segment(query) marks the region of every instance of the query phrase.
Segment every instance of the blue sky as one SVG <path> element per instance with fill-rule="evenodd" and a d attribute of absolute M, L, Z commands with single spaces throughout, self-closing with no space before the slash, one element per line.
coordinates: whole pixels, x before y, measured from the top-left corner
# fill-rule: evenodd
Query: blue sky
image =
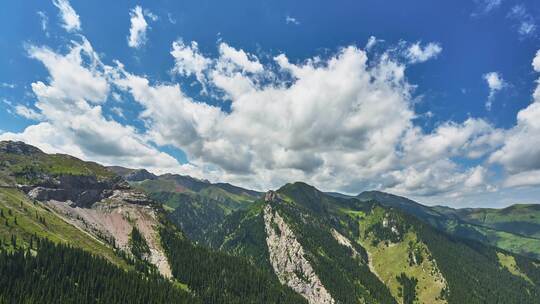
<path fill-rule="evenodd" d="M 448 2 L 426 1 L 239 1 L 5 1 L 0 12 L 0 138 L 24 140 L 50 152 L 70 153 L 85 159 L 133 167 L 146 167 L 157 173 L 174 172 L 266 190 L 294 180 L 303 180 L 325 190 L 355 193 L 368 189 L 379 189 L 412 197 L 427 203 L 460 206 L 503 206 L 512 203 L 539 203 L 540 167 L 540 126 L 535 124 L 539 98 L 534 96 L 539 69 L 533 63 L 540 45 L 540 4 L 534 1 L 487 0 Z"/>

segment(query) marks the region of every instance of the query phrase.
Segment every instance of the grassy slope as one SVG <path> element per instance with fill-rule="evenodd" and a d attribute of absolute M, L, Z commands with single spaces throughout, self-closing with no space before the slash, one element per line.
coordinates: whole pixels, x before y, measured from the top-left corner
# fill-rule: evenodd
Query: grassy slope
<path fill-rule="evenodd" d="M 478 208 L 456 209 L 438 206 L 430 207 L 422 205 L 406 198 L 378 191 L 369 191 L 359 194 L 358 198 L 365 201 L 373 199 L 388 207 L 392 207 L 414 216 L 436 228 L 458 237 L 476 240 L 515 253 L 526 255 L 531 257 L 540 258 L 540 238 L 534 237 L 540 234 L 540 205 L 516 205 L 503 209 L 488 209 Z"/>
<path fill-rule="evenodd" d="M 18 246 L 28 246 L 31 236 L 35 234 L 39 237 L 46 238 L 54 242 L 69 244 L 83 249 L 95 254 L 103 256 L 115 264 L 125 268 L 127 266 L 125 262 L 115 254 L 111 248 L 84 232 L 66 222 L 41 203 L 34 203 L 30 200 L 19 190 L 2 188 L 0 191 L 0 207 L 3 211 L 5 218 L 0 218 L 0 236 L 5 242 L 10 240 L 11 235 L 16 235 Z M 14 224 L 15 216 L 17 219 L 17 225 Z M 9 216 L 8 210 L 11 210 L 12 216 Z M 44 218 L 44 223 L 39 219 Z M 9 226 L 6 226 L 6 218 Z"/>
<path fill-rule="evenodd" d="M 54 154 L 48 155 L 43 153 L 39 153 L 31 155 L 18 155 L 14 154 L 0 153 L 0 174 L 4 182 L 11 184 L 15 182 L 20 183 L 35 183 L 37 179 L 29 177 L 36 173 L 42 173 L 54 176 L 65 175 L 95 176 L 98 180 L 113 179 L 116 175 L 99 164 L 91 162 L 86 162 L 68 155 L 58 154 Z"/>
<path fill-rule="evenodd" d="M 413 277 L 418 280 L 417 291 L 417 295 L 420 303 L 445 303 L 445 301 L 439 298 L 442 289 L 446 286 L 435 263 L 429 259 L 429 251 L 425 244 L 419 242 L 414 231 L 409 231 L 404 234 L 403 240 L 399 242 L 387 245 L 382 242 L 373 245 L 373 237 L 368 234 L 361 234 L 357 241 L 366 249 L 370 257 L 371 263 L 373 268 L 381 279 L 389 288 L 393 296 L 399 300 L 398 289 L 401 285 L 397 280 L 397 276 L 404 272 L 409 277 Z M 356 214 L 360 227 L 360 231 L 366 231 L 372 225 L 382 221 L 385 211 L 381 208 L 375 208 L 373 213 L 365 215 Z M 409 243 L 415 244 L 420 250 L 423 257 L 423 262 L 418 265 L 409 265 Z"/>
<path fill-rule="evenodd" d="M 502 209 L 480 208 L 452 209 L 441 207 L 434 207 L 440 211 L 455 216 L 465 221 L 473 224 L 480 225 L 512 233 L 534 238 L 540 238 L 540 205 L 532 205 L 518 204 Z"/>

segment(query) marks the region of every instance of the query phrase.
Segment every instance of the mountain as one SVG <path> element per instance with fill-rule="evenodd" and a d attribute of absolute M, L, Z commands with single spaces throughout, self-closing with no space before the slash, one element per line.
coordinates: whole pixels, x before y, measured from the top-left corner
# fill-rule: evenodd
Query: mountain
<path fill-rule="evenodd" d="M 532 238 L 536 238 L 540 239 L 540 205 L 528 204 L 517 204 L 502 209 L 482 208 L 470 208 L 456 209 L 440 206 L 436 206 L 431 209 L 450 217 L 454 217 L 465 222 L 507 232 Z"/>
<path fill-rule="evenodd" d="M 518 205 L 503 209 L 452 209 L 445 207 L 428 207 L 405 198 L 381 192 L 364 192 L 356 197 L 322 192 L 310 185 L 300 182 L 287 184 L 275 191 L 262 193 L 223 183 L 212 183 L 187 176 L 168 174 L 157 176 L 145 170 L 103 166 L 61 154 L 49 154 L 21 142 L 0 142 L 0 299 L 0 303 L 70 302 L 77 303 L 314 303 L 536 303 L 540 295 L 540 261 L 515 253 L 519 247 L 531 255 L 540 252 L 523 240 L 535 240 L 535 205 Z M 511 235 L 511 243 L 493 242 L 488 232 Z"/>
<path fill-rule="evenodd" d="M 303 298 L 286 286 L 281 285 L 273 273 L 262 270 L 249 263 L 246 259 L 211 250 L 194 244 L 186 238 L 183 232 L 167 219 L 167 214 L 162 205 L 128 184 L 124 179 L 111 170 L 96 163 L 88 162 L 63 154 L 47 154 L 36 148 L 21 142 L 3 141 L 0 145 L 0 267 L 2 274 L 0 281 L 0 303 L 39 303 L 43 302 L 78 303 L 171 303 L 247 303 L 304 303 Z"/>
<path fill-rule="evenodd" d="M 248 209 L 236 212 L 228 216 L 220 231 L 211 236 L 213 246 L 227 252 L 247 257 L 255 264 L 265 269 L 273 270 L 281 282 L 301 294 L 311 303 L 419 303 L 535 303 L 540 292 L 538 262 L 510 252 L 448 235 L 400 209 L 386 206 L 375 200 L 363 201 L 356 198 L 342 198 L 323 193 L 304 183 L 286 184 L 275 192 L 268 192 L 263 200 L 259 200 Z"/>
<path fill-rule="evenodd" d="M 412 215 L 436 228 L 456 237 L 471 239 L 516 253 L 540 259 L 540 205 L 515 205 L 502 209 L 476 208 L 455 209 L 447 207 L 438 206 L 430 207 L 420 204 L 407 198 L 378 191 L 367 191 L 360 194 L 356 197 L 362 201 L 375 200 L 384 206 L 398 209 L 408 214 Z"/>
<path fill-rule="evenodd" d="M 164 204 L 165 208 L 169 211 L 168 218 L 179 226 L 189 239 L 202 243 L 206 242 L 205 235 L 216 229 L 223 221 L 226 216 L 237 210 L 246 208 L 257 199 L 261 197 L 262 193 L 225 183 L 213 183 L 188 176 L 173 174 L 166 174 L 158 176 L 145 174 L 137 174 L 137 177 L 147 176 L 149 178 L 133 178 L 137 172 L 140 172 L 145 169 L 136 170 L 119 167 L 109 167 L 109 169 L 123 176 L 128 180 L 133 187 L 143 191 L 151 198 Z"/>

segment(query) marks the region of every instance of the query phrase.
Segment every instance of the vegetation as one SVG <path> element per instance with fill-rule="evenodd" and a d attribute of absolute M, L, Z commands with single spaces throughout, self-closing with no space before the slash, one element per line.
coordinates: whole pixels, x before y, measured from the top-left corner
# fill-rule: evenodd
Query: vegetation
<path fill-rule="evenodd" d="M 199 301 L 186 292 L 179 289 L 162 277 L 155 275 L 142 277 L 138 272 L 121 270 L 102 258 L 94 256 L 82 250 L 69 246 L 55 244 L 47 240 L 37 238 L 32 241 L 32 248 L 23 249 L 19 247 L 12 251 L 0 250 L 0 303 L 195 303 Z"/>
<path fill-rule="evenodd" d="M 368 191 L 360 194 L 358 198 L 364 202 L 374 200 L 386 207 L 397 209 L 415 217 L 437 229 L 457 237 L 474 240 L 512 252 L 535 258 L 540 258 L 540 205 L 515 205 L 502 209 L 491 209 L 477 208 L 455 209 L 440 206 L 430 207 L 422 205 L 406 198 L 378 191 Z"/>
<path fill-rule="evenodd" d="M 21 143 L 5 142 L 0 142 L 0 180 L 7 184 L 12 184 L 16 183 L 23 184 L 35 184 L 45 181 L 47 176 L 56 177 L 63 175 L 90 176 L 94 177 L 98 180 L 110 180 L 116 178 L 116 174 L 108 170 L 104 167 L 94 162 L 86 162 L 72 156 L 61 154 L 46 154 L 34 147 Z M 22 153 L 17 153 L 11 149 L 22 150 Z"/>
<path fill-rule="evenodd" d="M 43 203 L 31 200 L 19 190 L 3 188 L 0 192 L 0 239 L 6 244 L 13 234 L 17 239 L 17 245 L 20 247 L 28 247 L 33 237 L 46 238 L 56 243 L 69 244 L 87 251 L 104 257 L 111 262 L 122 267 L 127 267 L 125 261 L 116 255 L 113 249 L 105 243 L 92 237 L 88 234 L 67 223 Z M 17 218 L 17 225 L 15 225 L 15 218 Z"/>
<path fill-rule="evenodd" d="M 131 232 L 129 240 L 129 246 L 131 250 L 131 252 L 135 258 L 140 260 L 144 260 L 150 255 L 150 251 L 149 247 L 144 238 L 139 231 L 136 226 L 133 226 L 132 232 Z"/>
<path fill-rule="evenodd" d="M 307 303 L 304 299 L 289 288 L 281 285 L 274 275 L 254 266 L 245 259 L 239 257 L 231 256 L 221 252 L 215 252 L 201 246 L 194 245 L 188 240 L 177 234 L 174 229 L 167 227 L 161 231 L 161 238 L 172 268 L 173 276 L 188 285 L 190 289 L 206 303 Z"/>
<path fill-rule="evenodd" d="M 417 279 L 413 278 L 409 278 L 405 273 L 401 273 L 400 275 L 396 277 L 397 281 L 402 285 L 399 288 L 399 295 L 402 299 L 402 303 L 405 304 L 412 304 L 416 302 L 418 300 L 416 296 L 416 289 L 418 281 Z"/>

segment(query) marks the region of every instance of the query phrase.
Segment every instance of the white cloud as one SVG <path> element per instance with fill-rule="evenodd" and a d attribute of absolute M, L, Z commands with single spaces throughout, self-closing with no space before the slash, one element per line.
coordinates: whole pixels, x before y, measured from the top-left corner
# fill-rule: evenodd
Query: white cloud
<path fill-rule="evenodd" d="M 208 67 L 211 63 L 211 60 L 203 56 L 199 51 L 197 42 L 192 41 L 191 45 L 187 45 L 181 40 L 173 42 L 172 49 L 170 53 L 175 60 L 175 65 L 172 71 L 181 75 L 186 76 L 195 75 L 200 82 L 204 82 L 205 76 L 203 73 Z"/>
<path fill-rule="evenodd" d="M 146 167 L 155 172 L 178 170 L 185 172 L 191 170 L 191 166 L 182 166 L 171 156 L 158 150 L 148 143 L 145 138 L 132 127 L 103 117 L 101 104 L 105 102 L 110 91 L 106 73 L 112 68 L 104 66 L 88 41 L 83 38 L 81 43 L 74 42 L 66 54 L 57 53 L 45 47 L 29 46 L 28 51 L 30 57 L 40 61 L 49 72 L 48 83 L 40 81 L 32 83 L 32 89 L 37 99 L 35 106 L 41 113 L 19 106 L 15 107 L 18 114 L 42 120 L 37 124 L 31 125 L 20 133 L 2 133 L 0 140 L 12 139 L 21 140 L 37 146 L 48 152 L 57 152 L 68 153 L 81 158 L 100 162 L 107 165 L 117 164 L 132 167 Z"/>
<path fill-rule="evenodd" d="M 501 74 L 497 72 L 491 72 L 484 74 L 483 77 L 487 84 L 489 89 L 489 95 L 485 105 L 487 110 L 491 110 L 492 104 L 495 96 L 497 92 L 503 89 L 506 85 L 506 84 L 503 79 Z"/>
<path fill-rule="evenodd" d="M 502 0 L 475 0 L 479 9 L 481 13 L 486 14 L 492 11 L 497 8 L 502 4 Z"/>
<path fill-rule="evenodd" d="M 176 24 L 177 22 L 177 20 L 173 17 L 174 16 L 170 13 L 167 14 L 168 21 L 172 24 Z"/>
<path fill-rule="evenodd" d="M 519 111 L 517 115 L 517 122 L 516 126 L 509 130 L 503 147 L 490 156 L 490 162 L 501 164 L 509 175 L 505 184 L 508 186 L 533 185 L 540 185 L 540 179 L 538 173 L 540 167 L 540 82 L 536 81 L 539 83 L 533 95 L 533 102 L 527 107 Z M 532 61 L 533 69 L 538 72 L 538 55 Z"/>
<path fill-rule="evenodd" d="M 39 113 L 35 111 L 36 110 L 30 108 L 23 105 L 17 105 L 15 108 L 16 113 L 19 115 L 28 119 L 35 120 L 40 120 L 44 117 Z"/>
<path fill-rule="evenodd" d="M 11 83 L 2 82 L 1 84 L 0 82 L 0 87 L 5 88 L 13 89 L 17 86 L 15 84 Z"/>
<path fill-rule="evenodd" d="M 68 0 L 53 0 L 53 4 L 60 10 L 60 15 L 62 19 L 63 23 L 62 25 L 67 31 L 71 32 L 80 31 L 81 29 L 81 25 L 80 21 L 79 16 L 70 4 Z"/>
<path fill-rule="evenodd" d="M 230 70 L 236 68 L 230 65 L 233 65 L 239 68 L 245 72 L 256 73 L 263 71 L 263 67 L 256 56 L 247 53 L 242 50 L 238 50 L 232 47 L 225 43 L 220 43 L 219 47 L 220 57 L 220 63 L 222 67 Z"/>
<path fill-rule="evenodd" d="M 185 151 L 191 161 L 199 167 L 213 167 L 220 179 L 262 189 L 299 179 L 332 189 L 356 191 L 369 185 L 397 191 L 410 191 L 413 186 L 404 186 L 408 171 L 427 177 L 424 183 L 446 185 L 421 192 L 426 195 L 434 195 L 464 186 L 470 190 L 478 186 L 479 170 L 473 171 L 456 165 L 449 157 L 464 154 L 475 159 L 493 149 L 499 139 L 490 125 L 484 121 L 471 119 L 461 124 L 449 124 L 439 129 L 438 139 L 430 139 L 411 123 L 415 115 L 412 109 L 411 86 L 405 81 L 404 66 L 387 55 L 382 56 L 370 67 L 367 63 L 367 53 L 353 46 L 347 47 L 326 59 L 316 57 L 301 63 L 291 63 L 284 53 L 274 57 L 275 65 L 264 65 L 254 56 L 223 43 L 219 45 L 220 57 L 213 59 L 205 57 L 199 52 L 196 44 L 187 45 L 178 41 L 173 44 L 171 53 L 175 59 L 175 70 L 181 75 L 202 74 L 204 81 L 216 89 L 224 91 L 232 103 L 230 112 L 192 100 L 183 93 L 177 85 L 151 84 L 147 79 L 123 71 L 116 82 L 119 87 L 131 92 L 135 100 L 144 107 L 143 116 L 149 129 L 148 134 L 157 144 L 171 144 Z M 441 158 L 445 174 L 436 179 L 428 178 L 436 173 L 426 173 L 431 164 L 429 160 Z M 445 148 L 421 159 L 413 158 L 433 143 L 441 143 Z M 415 133 L 410 145 L 404 148 L 403 136 Z M 412 145 L 413 141 L 423 144 L 418 147 Z M 277 75 L 290 74 L 282 79 Z M 459 133 L 450 138 L 452 132 Z"/>
<path fill-rule="evenodd" d="M 43 31 L 47 37 L 49 36 L 48 27 L 48 17 L 44 12 L 40 11 L 37 12 L 37 13 L 40 18 L 41 22 L 41 27 Z"/>
<path fill-rule="evenodd" d="M 148 24 L 145 18 L 142 7 L 138 5 L 130 11 L 130 20 L 131 24 L 129 32 L 128 41 L 128 45 L 133 48 L 140 48 L 146 43 L 147 39 L 147 34 Z M 150 13 L 150 15 L 146 14 L 151 20 L 157 19 L 157 17 Z"/>
<path fill-rule="evenodd" d="M 532 65 L 535 72 L 540 72 L 540 50 L 538 50 L 532 62 Z"/>
<path fill-rule="evenodd" d="M 326 190 L 353 192 L 375 188 L 405 195 L 446 198 L 467 195 L 495 189 L 490 183 L 489 164 L 500 163 L 509 174 L 506 185 L 520 185 L 514 180 L 533 180 L 535 170 L 540 170 L 537 136 L 540 132 L 540 111 L 532 104 L 518 114 L 518 125 L 510 130 L 497 129 L 484 119 L 470 118 L 462 122 L 444 122 L 428 132 L 415 125 L 414 86 L 408 83 L 405 74 L 407 66 L 400 52 L 394 59 L 389 51 L 369 60 L 367 52 L 355 46 L 344 47 L 333 54 L 293 62 L 284 54 L 279 54 L 269 62 L 264 62 L 254 55 L 220 42 L 217 57 L 207 57 L 200 52 L 196 43 L 185 44 L 180 40 L 173 43 L 170 52 L 175 61 L 173 72 L 185 77 L 192 76 L 208 88 L 210 96 L 226 95 L 230 104 L 226 111 L 218 104 L 211 105 L 192 98 L 175 83 L 157 82 L 129 71 L 118 61 L 114 67 L 103 64 L 89 42 L 83 38 L 81 43 L 73 43 L 66 55 L 42 47 L 28 47 L 29 56 L 43 63 L 49 72 L 49 79 L 34 82 L 31 87 L 37 99 L 34 106 L 42 116 L 40 122 L 27 128 L 22 133 L 3 133 L 0 138 L 22 139 L 51 152 L 62 152 L 105 163 L 148 168 L 156 172 L 170 171 L 234 183 L 263 190 L 276 187 L 294 180 L 303 180 Z M 114 120 L 123 116 L 121 108 L 109 104 L 112 115 L 104 116 L 102 108 L 107 102 L 116 103 L 114 95 L 129 94 L 142 110 L 137 113 L 145 128 L 137 129 Z M 175 147 L 184 151 L 190 160 L 190 165 L 181 165 L 169 155 L 158 150 L 155 145 Z M 421 51 L 432 55 L 417 55 L 419 62 L 437 53 L 417 44 Z M 492 81 L 490 87 L 499 89 L 505 85 Z M 464 158 L 475 163 L 474 167 L 458 160 Z M 535 95 L 540 97 L 540 88 Z"/>
<path fill-rule="evenodd" d="M 508 18 L 515 20 L 517 23 L 517 30 L 520 35 L 520 37 L 524 38 L 532 36 L 536 31 L 537 26 L 536 25 L 535 18 L 530 14 L 528 12 L 526 8 L 522 3 L 517 5 L 513 6 L 508 15 Z"/>
<path fill-rule="evenodd" d="M 419 63 L 424 62 L 433 58 L 435 58 L 442 52 L 442 48 L 440 44 L 431 42 L 423 47 L 421 46 L 420 42 L 416 42 L 409 47 L 406 51 L 405 55 L 411 63 Z"/>
<path fill-rule="evenodd" d="M 286 16 L 286 19 L 285 20 L 287 24 L 291 24 L 298 25 L 301 23 L 295 18 L 290 16 Z"/>
<path fill-rule="evenodd" d="M 366 43 L 365 50 L 368 51 L 372 49 L 376 44 L 385 41 L 381 39 L 377 39 L 375 36 L 371 36 L 368 38 L 368 42 Z"/>

